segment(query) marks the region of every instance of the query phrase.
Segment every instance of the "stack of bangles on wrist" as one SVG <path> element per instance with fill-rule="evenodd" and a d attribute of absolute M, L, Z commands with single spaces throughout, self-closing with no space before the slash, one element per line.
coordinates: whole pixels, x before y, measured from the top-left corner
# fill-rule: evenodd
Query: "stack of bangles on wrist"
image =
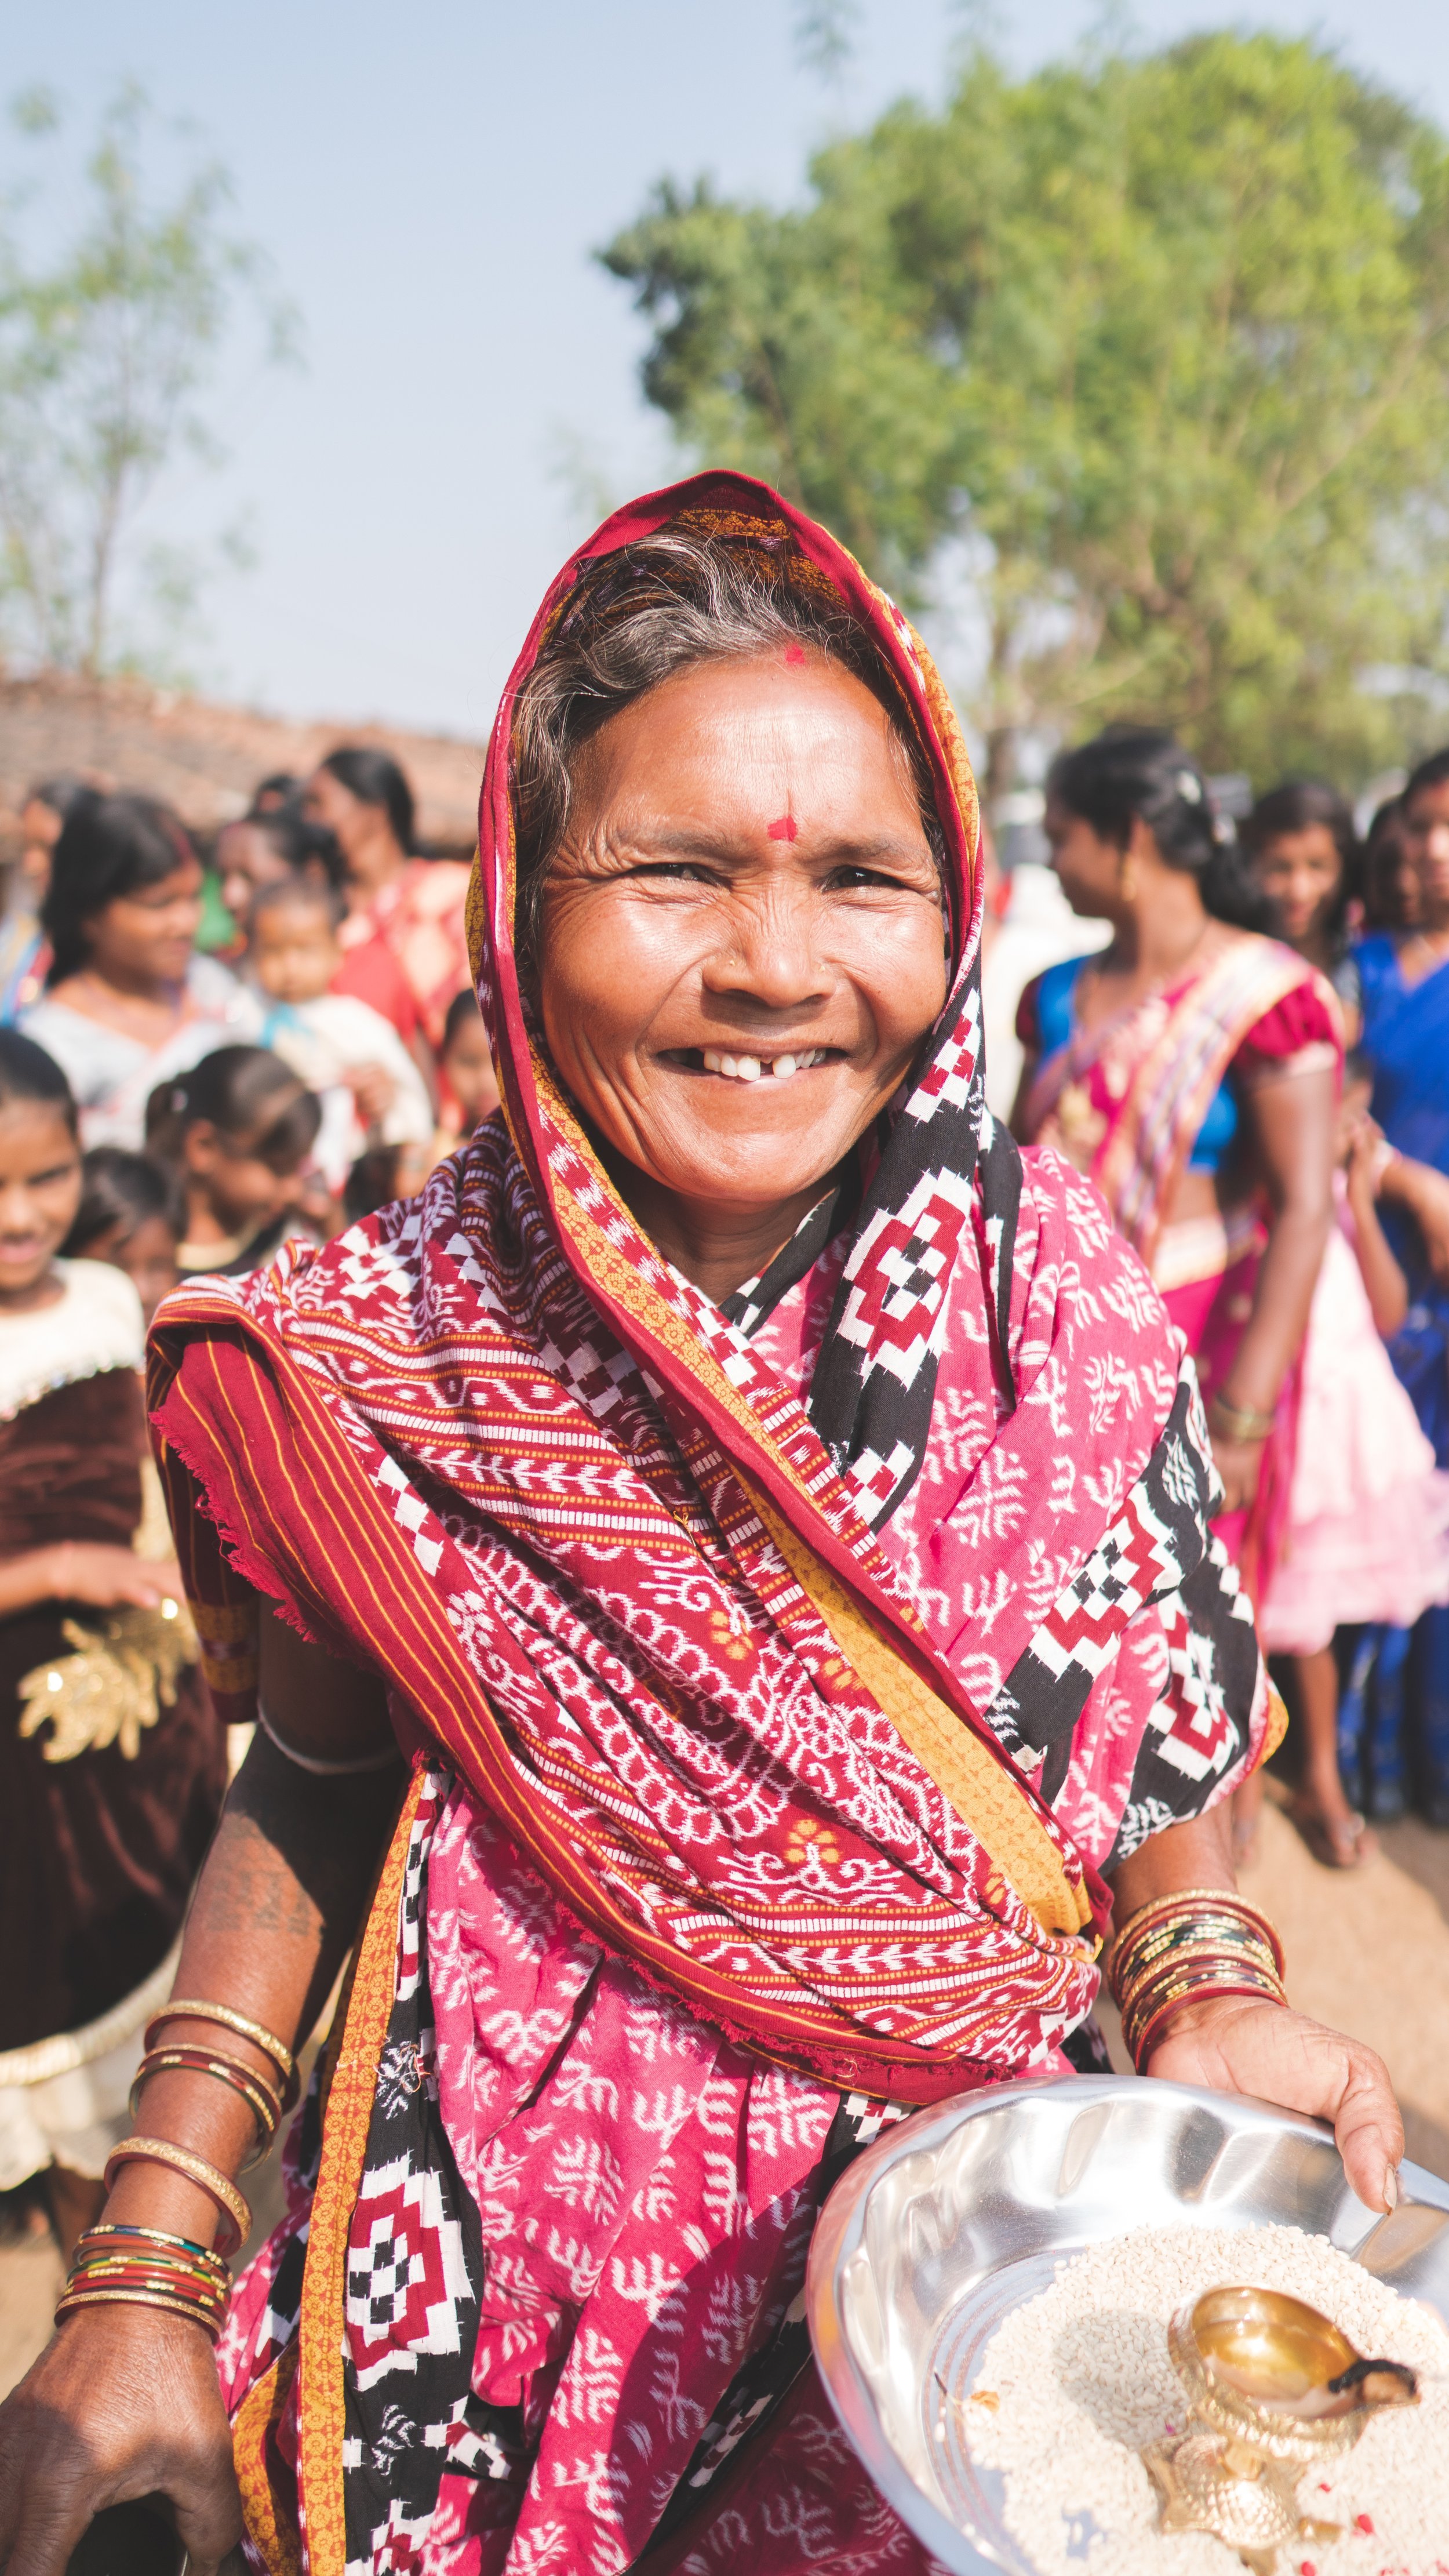
<path fill-rule="evenodd" d="M 179 2235 L 146 2227 L 101 2224 L 84 2232 L 79 2238 L 63 2295 L 55 2311 L 56 2321 L 79 2309 L 115 2305 L 143 2305 L 193 2319 L 215 2341 L 225 2320 L 231 2288 L 228 2266 L 220 2256 Z"/>
<path fill-rule="evenodd" d="M 1137 2071 L 1141 2073 L 1170 2016 L 1186 2004 L 1227 1996 L 1255 1997 L 1286 2006 L 1281 1943 L 1268 1917 L 1236 1894 L 1210 1889 L 1178 1891 L 1150 1902 L 1131 1915 L 1114 1942 L 1108 1980 L 1121 2016 L 1124 2041 Z"/>
<path fill-rule="evenodd" d="M 82 2307 L 118 2304 L 148 2305 L 194 2319 L 215 2339 L 225 2318 L 230 2291 L 227 2257 L 237 2252 L 251 2231 L 251 2207 L 231 2179 L 210 2160 L 169 2139 L 137 2134 L 120 2141 L 107 2160 L 103 2179 L 108 2192 L 118 2171 L 129 2162 L 151 2163 L 182 2176 L 214 2202 L 222 2223 L 222 2238 L 213 2250 L 167 2231 L 144 2226 L 102 2223 L 82 2234 L 56 2315 L 57 2320 Z M 270 2031 L 227 2006 L 177 1998 L 152 2020 L 145 2034 L 145 2050 L 131 2094 L 130 2111 L 134 2120 L 141 2090 L 152 2077 L 170 2072 L 202 2073 L 216 2079 L 248 2104 L 257 2128 L 257 2145 L 248 2166 L 264 2156 L 299 2088 L 293 2052 Z M 210 2023 L 249 2041 L 271 2064 L 267 2074 L 222 2047 L 182 2043 L 152 2044 L 165 2025 L 180 2021 Z"/>

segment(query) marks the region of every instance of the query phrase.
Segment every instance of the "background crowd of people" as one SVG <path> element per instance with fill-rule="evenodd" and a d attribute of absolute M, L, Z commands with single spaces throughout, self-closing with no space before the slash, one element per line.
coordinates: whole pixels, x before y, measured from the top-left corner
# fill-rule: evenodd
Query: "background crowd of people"
<path fill-rule="evenodd" d="M 1051 1144 L 1101 1185 L 1119 1229 L 1136 1245 L 1194 1355 L 1226 1501 L 1215 1529 L 1240 1570 L 1298 1722 L 1286 1751 L 1296 1823 L 1322 1862 L 1351 1868 L 1372 1848 L 1367 1822 L 1415 1808 L 1449 1825 L 1449 1306 L 1449 751 L 1422 762 L 1359 839 L 1350 807 L 1327 785 L 1289 782 L 1264 792 L 1238 829 L 1216 810 L 1208 779 L 1168 734 L 1122 726 L 1059 758 L 1049 777 L 1045 821 L 1057 876 L 1075 914 L 1108 925 L 1108 945 L 1049 966 L 1022 993 L 1016 1029 L 1025 1056 L 1013 1124 L 1023 1143 Z M 1250 1849 L 1260 1784 L 1238 1798 L 1238 1845 Z"/>
<path fill-rule="evenodd" d="M 62 776 L 37 784 L 23 811 L 25 841 L 0 934 L 0 1639 L 0 1801 L 5 1817 L 2 1915 L 8 1970 L 0 2005 L 0 2192 L 44 2174 L 55 2229 L 67 2248 L 101 2203 L 103 2166 L 135 2069 L 139 2021 L 163 1991 L 189 1891 L 220 1811 L 227 1769 L 149 1456 L 140 1384 L 146 1326 L 183 1275 L 251 1271 L 292 1234 L 325 1241 L 350 1220 L 413 1190 L 496 1103 L 491 1061 L 469 976 L 463 925 L 467 867 L 417 855 L 409 782 L 386 754 L 342 747 L 306 778 L 270 777 L 204 856 L 175 814 L 153 800 Z M 200 948 L 207 867 L 224 908 L 222 946 Z"/>
<path fill-rule="evenodd" d="M 67 2244 L 92 2209 L 136 2054 L 136 2033 L 107 2019 L 164 1980 L 191 1879 L 220 1806 L 226 1763 L 203 1716 L 194 1637 L 148 1473 L 136 1373 L 154 1308 L 181 1276 L 251 1271 L 295 1232 L 319 1241 L 422 1181 L 498 1102 L 466 957 L 466 866 L 418 854 L 409 782 L 385 753 L 340 747 L 308 777 L 270 776 L 205 853 L 159 803 L 64 776 L 34 787 L 0 934 L 0 1423 L 7 1558 L 0 1576 L 0 1688 L 15 1704 L 0 1740 L 7 1835 L 26 1863 L 4 1871 L 8 1977 L 0 2008 L 0 2190 L 48 2171 L 53 2218 Z M 1048 778 L 1044 828 L 1082 949 L 1030 978 L 1016 1005 L 1022 1068 L 1012 1127 L 1095 1177 L 1194 1354 L 1225 1499 L 1216 1532 L 1240 1571 L 1297 1722 L 1285 1749 L 1295 1822 L 1325 1866 L 1354 1867 L 1373 1845 L 1368 1822 L 1416 1809 L 1449 1827 L 1449 750 L 1422 763 L 1360 838 L 1345 800 L 1316 782 L 1273 785 L 1234 828 L 1199 767 L 1167 733 L 1116 727 L 1058 759 Z M 986 1014 L 1001 1016 L 1010 939 L 987 954 Z M 224 936 L 200 948 L 208 869 Z M 1239 1847 L 1254 1838 L 1252 1790 L 1236 1801 Z M 171 1657 L 148 1663 L 161 1620 Z"/>

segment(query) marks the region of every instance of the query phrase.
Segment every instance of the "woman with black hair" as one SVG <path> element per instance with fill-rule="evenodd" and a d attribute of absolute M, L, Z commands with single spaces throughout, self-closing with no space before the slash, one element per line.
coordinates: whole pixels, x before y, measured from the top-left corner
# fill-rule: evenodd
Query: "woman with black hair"
<path fill-rule="evenodd" d="M 171 810 L 149 798 L 120 794 L 86 798 L 70 813 L 55 847 L 51 881 L 40 917 L 53 951 L 44 997 L 24 1015 L 22 1026 L 63 1067 L 79 1107 L 83 1145 L 141 1146 L 146 1098 L 159 1080 L 183 1071 L 220 1044 L 256 1034 L 261 1009 L 222 965 L 194 950 L 201 911 L 202 871 L 183 826 Z"/>
<path fill-rule="evenodd" d="M 171 1988 L 172 1946 L 225 1793 L 225 1739 L 200 1683 L 196 1640 L 150 1455 L 140 1377 L 145 1327 L 135 1287 L 118 1266 L 60 1255 L 83 1198 L 75 1105 L 61 1068 L 21 1033 L 0 1030 L 0 1960 L 0 2190 L 43 2174 L 55 2228 L 66 2253 L 103 2204 L 105 2159 L 123 2132 L 146 2025 Z"/>
<path fill-rule="evenodd" d="M 1054 866 L 1075 912 L 1113 924 L 1108 949 L 1048 970 L 1025 992 L 1018 1027 L 1027 1052 L 1015 1126 L 1024 1141 L 1052 1144 L 1101 1186 L 1118 1229 L 1137 1247 L 1196 1357 L 1227 1504 L 1215 1526 L 1255 1590 L 1268 1580 L 1287 1498 L 1295 1369 L 1332 1216 L 1333 1120 L 1342 1046 L 1339 1009 L 1324 977 L 1287 947 L 1262 936 L 1265 899 L 1229 827 L 1216 820 L 1204 774 L 1167 732 L 1120 727 L 1059 758 L 1049 777 L 1046 819 Z"/>
<path fill-rule="evenodd" d="M 1350 941 L 1359 912 L 1364 857 L 1350 806 L 1331 786 L 1319 781 L 1285 782 L 1259 798 L 1243 826 L 1243 842 L 1271 911 L 1276 934 L 1332 981 L 1350 1022 L 1350 1037 L 1356 1032 L 1359 1014 L 1358 976 Z"/>
<path fill-rule="evenodd" d="M 1363 1049 L 1375 1075 L 1371 1108 L 1384 1136 L 1377 1190 L 1391 1241 L 1408 1279 L 1409 1310 L 1390 1352 L 1441 1468 L 1449 1467 L 1449 1014 L 1449 751 L 1448 746 L 1422 761 L 1406 782 L 1395 813 L 1374 820 L 1391 871 L 1393 838 L 1400 840 L 1405 895 L 1393 904 L 1396 921 L 1362 938 L 1356 952 L 1363 998 Z M 1427 1609 L 1409 1639 L 1391 1630 L 1364 1634 L 1351 1683 L 1367 1702 L 1366 1798 L 1371 1813 L 1392 1817 L 1411 1797 L 1433 1823 L 1449 1827 L 1449 1606 Z"/>
<path fill-rule="evenodd" d="M 307 781 L 303 801 L 306 814 L 336 835 L 346 861 L 349 913 L 341 934 L 348 954 L 379 938 L 386 943 L 407 981 L 424 1035 L 435 1057 L 441 1052 L 448 1004 L 471 983 L 464 918 L 469 869 L 461 863 L 414 856 L 414 799 L 404 772 L 389 755 L 372 747 L 342 747 L 330 753 Z M 379 1008 L 373 992 L 358 993 Z"/>

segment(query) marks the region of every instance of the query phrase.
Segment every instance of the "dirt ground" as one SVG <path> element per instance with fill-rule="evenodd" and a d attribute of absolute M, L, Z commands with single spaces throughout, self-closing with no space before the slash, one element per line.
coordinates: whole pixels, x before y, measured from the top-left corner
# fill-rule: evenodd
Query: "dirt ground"
<path fill-rule="evenodd" d="M 1354 1874 L 1331 1873 L 1314 1861 L 1281 1814 L 1265 1806 L 1259 1857 L 1244 1877 L 1244 1891 L 1273 1915 L 1284 1938 L 1290 1999 L 1299 2007 L 1372 2043 L 1386 2058 L 1404 2110 L 1410 2158 L 1449 2181 L 1449 1836 L 1411 1820 L 1381 1830 L 1379 1853 Z M 0 2248 L 0 2394 L 20 2377 L 45 2340 L 61 2278 L 58 2258 L 48 2238 Z M 272 2161 L 248 2181 L 260 2235 L 281 2210 L 279 2180 Z"/>

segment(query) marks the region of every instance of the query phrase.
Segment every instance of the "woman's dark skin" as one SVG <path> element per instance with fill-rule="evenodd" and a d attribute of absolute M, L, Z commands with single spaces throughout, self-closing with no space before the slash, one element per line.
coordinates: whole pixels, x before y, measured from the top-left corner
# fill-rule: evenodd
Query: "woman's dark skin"
<path fill-rule="evenodd" d="M 1221 1396 L 1234 1408 L 1270 1415 L 1300 1346 L 1333 1215 L 1332 1178 L 1336 1108 L 1333 1075 L 1326 1069 L 1257 1084 L 1242 1102 L 1246 1149 L 1216 1175 L 1184 1168 L 1163 1212 L 1164 1226 L 1227 1212 L 1264 1191 L 1270 1205 L 1269 1239 L 1259 1270 L 1252 1309 Z M 1078 1015 L 1089 1032 L 1133 1008 L 1234 934 L 1207 915 L 1195 876 L 1165 863 L 1150 828 L 1138 817 L 1126 851 L 1100 838 L 1083 819 L 1052 803 L 1045 819 L 1055 867 L 1075 912 L 1113 923 L 1113 942 L 1091 964 L 1078 985 Z M 1262 1444 L 1214 1435 L 1214 1454 L 1230 1511 L 1250 1503 L 1258 1483 Z M 1018 1098 L 1018 1121 L 1037 1065 L 1028 1057 Z"/>
<path fill-rule="evenodd" d="M 641 1221 L 684 1273 L 718 1297 L 758 1269 L 906 1073 L 946 993 L 939 892 L 907 762 L 874 697 L 833 665 L 761 660 L 686 672 L 605 725 L 578 766 L 573 814 L 546 903 L 539 998 L 555 1059 L 615 1163 Z M 211 2352 L 200 2327 L 120 2309 L 71 2317 L 0 2415 L 0 2560 L 9 2576 L 61 2576 L 67 2552 L 100 2504 L 159 2491 L 171 2496 L 195 2576 L 210 2576 L 239 2531 L 239 2509 Z M 177 1990 L 226 2002 L 289 2038 L 308 2029 L 350 1940 L 401 1788 L 401 1774 L 311 1780 L 259 1738 L 234 1788 L 188 1923 Z M 1332 2119 L 1354 2185 L 1371 2207 L 1390 2205 L 1403 2134 L 1384 2069 L 1372 2052 L 1271 2004 L 1219 2000 L 1180 2012 L 1153 2057 L 1153 2073 L 1262 2095 Z M 261 1695 L 275 1729 L 299 1751 L 330 1760 L 375 1750 L 388 1725 L 378 1683 L 330 1659 L 269 1616 L 263 1630 Z M 1222 1809 L 1154 1836 L 1115 1876 L 1121 1914 L 1172 1888 L 1234 1884 Z M 144 2124 L 234 2169 L 251 2138 L 245 2107 L 204 2077 L 178 2073 L 146 2086 Z M 110 2214 L 212 2241 L 216 2215 L 202 2194 L 162 2169 L 134 2164 L 119 2175 Z M 749 1079 L 705 1070 L 705 1050 L 753 1062 L 820 1053 L 807 1071 Z M 770 831 L 789 816 L 794 839 Z"/>
<path fill-rule="evenodd" d="M 1411 988 L 1449 960 L 1449 780 L 1423 787 L 1403 813 L 1406 867 L 1415 888 L 1416 926 L 1398 937 L 1398 960 L 1403 979 Z M 1421 1234 L 1430 1271 L 1439 1284 L 1449 1280 L 1449 1178 L 1431 1166 L 1397 1155 L 1380 1177 L 1379 1198 L 1402 1208 L 1413 1218 Z"/>

